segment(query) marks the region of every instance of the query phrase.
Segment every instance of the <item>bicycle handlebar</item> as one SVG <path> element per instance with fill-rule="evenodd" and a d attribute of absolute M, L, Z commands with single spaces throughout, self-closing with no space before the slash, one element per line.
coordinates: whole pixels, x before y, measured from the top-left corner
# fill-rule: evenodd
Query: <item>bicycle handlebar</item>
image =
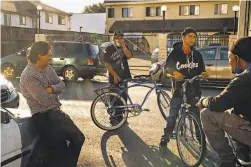
<path fill-rule="evenodd" d="M 191 83 L 195 82 L 194 81 L 194 80 L 198 80 L 198 79 L 202 80 L 206 80 L 208 79 L 204 79 L 203 76 L 204 75 L 196 75 L 198 76 L 194 76 L 194 77 L 190 79 L 178 80 L 179 81 L 184 81 L 184 84 Z M 168 79 L 169 78 L 173 78 L 174 80 L 174 76 L 171 74 L 167 74 Z"/>

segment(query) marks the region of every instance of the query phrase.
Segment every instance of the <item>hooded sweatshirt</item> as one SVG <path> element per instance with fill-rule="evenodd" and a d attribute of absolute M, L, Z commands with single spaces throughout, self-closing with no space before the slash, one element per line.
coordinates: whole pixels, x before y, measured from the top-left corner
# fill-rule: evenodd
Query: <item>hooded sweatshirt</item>
<path fill-rule="evenodd" d="M 205 72 L 205 66 L 202 57 L 201 53 L 198 51 L 193 47 L 191 47 L 191 51 L 190 55 L 186 54 L 182 49 L 183 44 L 182 42 L 178 42 L 173 45 L 173 49 L 171 53 L 168 56 L 166 62 L 166 66 L 165 75 L 169 73 L 169 74 L 173 74 L 174 71 L 180 72 L 184 77 L 185 75 L 185 79 L 190 79 L 197 75 L 199 75 L 203 72 Z M 189 96 L 196 97 L 200 97 L 201 95 L 200 85 L 199 81 L 194 81 L 194 83 L 192 84 L 188 84 L 187 90 L 186 94 Z M 181 97 L 181 92 L 182 84 L 185 82 L 181 81 L 173 81 L 173 96 L 177 97 Z"/>

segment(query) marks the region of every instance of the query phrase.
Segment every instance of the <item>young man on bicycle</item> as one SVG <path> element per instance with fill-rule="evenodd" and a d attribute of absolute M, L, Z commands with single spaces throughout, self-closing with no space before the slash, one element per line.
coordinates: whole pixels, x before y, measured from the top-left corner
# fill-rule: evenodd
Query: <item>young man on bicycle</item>
<path fill-rule="evenodd" d="M 127 60 L 131 58 L 133 56 L 131 51 L 129 50 L 127 45 L 125 45 L 124 40 L 124 35 L 122 31 L 120 30 L 116 30 L 115 32 L 114 30 L 113 40 L 110 44 L 105 50 L 104 58 L 103 59 L 105 63 L 105 65 L 109 73 L 109 83 L 110 83 L 112 87 L 116 87 L 119 88 L 118 82 L 121 80 L 131 78 L 131 74 L 129 68 L 128 62 Z M 121 115 L 116 117 L 117 120 L 122 119 L 124 118 L 120 113 L 116 113 Z M 126 101 L 127 97 L 126 93 L 125 92 L 122 96 Z M 128 84 L 124 85 L 127 86 L 127 85 Z"/>
<path fill-rule="evenodd" d="M 246 37 L 238 40 L 234 45 L 230 47 L 229 54 L 229 63 L 232 69 L 233 73 L 237 74 L 232 80 L 226 88 L 218 96 L 214 97 L 209 97 L 201 99 L 197 106 L 201 109 L 201 119 L 203 128 L 208 140 L 210 144 L 213 148 L 218 154 L 220 158 L 221 162 L 221 167 L 236 167 L 237 160 L 234 155 L 231 147 L 228 140 L 225 136 L 225 132 L 229 134 L 232 138 L 238 141 L 237 147 L 237 151 L 238 159 L 240 158 L 241 160 L 246 162 L 250 161 L 250 151 L 249 146 L 251 146 L 251 111 L 250 107 L 251 101 L 251 53 L 250 49 L 251 45 L 251 37 Z M 225 110 L 234 108 L 230 112 Z M 238 142 L 244 143 L 242 145 Z M 242 146 L 244 144 L 247 146 Z"/>
<path fill-rule="evenodd" d="M 161 139 L 160 148 L 161 152 L 165 152 L 167 147 L 167 143 L 169 142 L 173 132 L 181 105 L 182 99 L 181 89 L 184 78 L 190 79 L 197 75 L 202 75 L 207 79 L 208 75 L 205 71 L 205 66 L 202 57 L 201 53 L 193 47 L 195 43 L 197 35 L 196 30 L 190 27 L 184 29 L 182 33 L 182 42 L 174 43 L 172 52 L 169 55 L 166 61 L 166 67 L 165 74 L 172 74 L 175 80 L 172 82 L 173 96 L 171 100 L 170 106 L 170 110 L 169 115 L 166 120 L 167 121 L 166 126 L 164 130 L 164 134 Z M 188 94 L 189 100 L 201 96 L 201 92 L 200 88 L 199 81 L 194 81 L 194 83 L 188 85 Z M 193 107 L 193 110 L 199 114 L 197 107 Z"/>

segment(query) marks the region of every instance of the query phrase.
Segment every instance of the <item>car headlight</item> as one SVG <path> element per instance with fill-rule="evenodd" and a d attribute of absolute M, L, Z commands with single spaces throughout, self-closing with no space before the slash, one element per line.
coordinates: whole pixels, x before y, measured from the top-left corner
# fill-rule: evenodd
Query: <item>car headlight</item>
<path fill-rule="evenodd" d="M 15 91 L 15 88 L 11 82 L 9 81 L 7 84 L 7 86 L 9 90 L 9 92 Z"/>

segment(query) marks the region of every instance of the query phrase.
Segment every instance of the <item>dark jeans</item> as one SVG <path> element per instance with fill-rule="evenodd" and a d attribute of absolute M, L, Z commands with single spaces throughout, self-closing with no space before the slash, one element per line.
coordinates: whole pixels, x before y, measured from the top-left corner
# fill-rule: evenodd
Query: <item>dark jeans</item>
<path fill-rule="evenodd" d="M 203 127 L 204 132 L 206 135 L 209 142 L 212 147 L 218 154 L 222 162 L 228 163 L 233 161 L 235 158 L 232 148 L 229 144 L 229 139 L 225 136 L 225 132 L 228 134 L 237 141 L 239 141 L 239 143 L 237 143 L 237 152 L 238 156 L 241 154 L 248 154 L 249 151 L 248 146 L 251 146 L 251 122 L 244 119 L 242 119 L 238 116 L 234 114 L 232 114 L 228 112 L 213 112 L 208 109 L 203 109 L 201 112 L 201 119 Z"/>
<path fill-rule="evenodd" d="M 63 112 L 58 108 L 56 108 L 43 113 L 39 113 L 32 116 L 32 122 L 34 125 L 36 130 L 39 134 L 40 136 L 40 140 L 42 140 L 48 147 L 49 145 L 50 150 L 53 150 L 54 154 L 51 154 L 50 160 L 51 160 L 49 167 L 50 166 L 55 166 L 76 167 L 77 165 L 79 155 L 83 144 L 85 140 L 85 138 L 83 134 L 74 123 L 68 115 Z M 55 149 L 62 146 L 62 143 L 66 143 L 66 141 L 69 141 L 69 145 L 67 147 L 66 152 L 66 159 L 62 158 L 60 159 L 56 159 L 57 155 L 55 155 Z M 55 158 L 56 160 L 58 162 L 55 162 Z M 59 151 L 58 154 L 60 154 Z"/>
<path fill-rule="evenodd" d="M 164 139 L 168 141 L 170 140 L 170 136 L 171 137 L 175 127 L 179 112 L 179 111 L 181 107 L 182 99 L 181 97 L 177 97 L 173 96 L 170 103 L 170 111 L 168 116 L 166 120 L 166 128 L 164 128 L 164 136 L 163 134 L 162 139 Z M 197 115 L 199 119 L 200 117 L 199 111 L 197 107 L 193 106 L 191 109 L 192 112 L 196 113 L 196 115 Z M 195 126 L 196 133 L 199 132 L 197 126 Z M 197 136 L 196 134 L 198 141 L 200 136 Z"/>
<path fill-rule="evenodd" d="M 110 86 L 112 87 L 110 88 L 117 88 L 121 90 L 122 91 L 124 90 L 118 85 L 120 84 L 116 84 L 112 83 Z M 127 104 L 127 95 L 128 91 L 126 91 L 122 93 L 121 97 L 123 97 L 123 98 Z M 118 99 L 114 102 L 113 106 L 118 106 L 123 105 L 121 101 Z M 115 117 L 122 117 L 122 114 L 123 110 L 120 110 L 116 111 Z M 119 90 L 115 89 L 113 89 L 110 91 L 120 94 Z M 124 85 L 126 89 L 128 86 L 128 84 L 126 83 Z M 110 99 L 111 103 L 113 99 L 114 99 L 113 97 Z"/>

